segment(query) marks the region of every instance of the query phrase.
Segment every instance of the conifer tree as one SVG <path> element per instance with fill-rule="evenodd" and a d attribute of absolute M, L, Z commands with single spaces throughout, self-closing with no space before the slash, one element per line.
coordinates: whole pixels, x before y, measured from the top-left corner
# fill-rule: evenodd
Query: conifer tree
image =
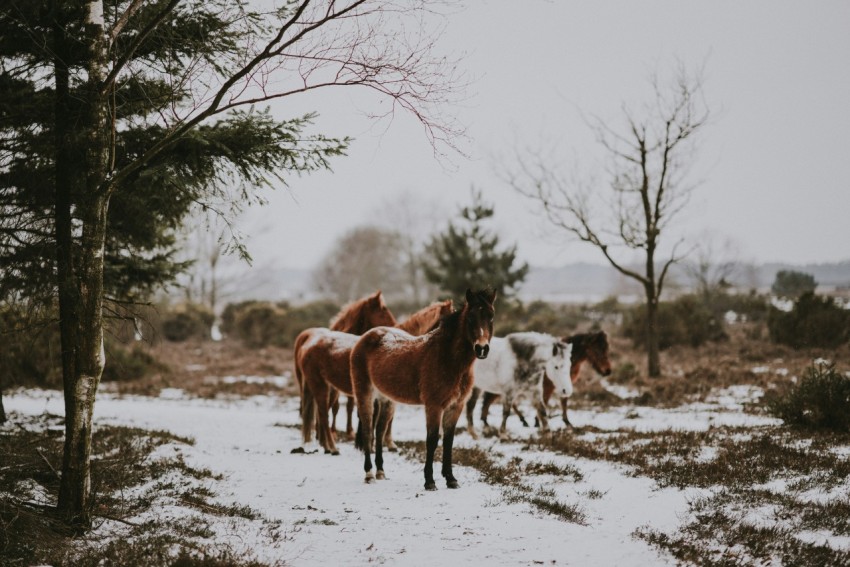
<path fill-rule="evenodd" d="M 480 191 L 472 191 L 472 204 L 461 208 L 459 221 L 450 221 L 445 231 L 434 236 L 426 246 L 423 266 L 426 279 L 457 300 L 462 298 L 468 288 L 478 289 L 490 286 L 497 291 L 499 297 L 510 297 L 527 276 L 529 267 L 527 263 L 517 263 L 517 245 L 503 250 L 499 249 L 499 237 L 486 227 L 486 222 L 494 216 L 494 206 L 484 201 Z"/>

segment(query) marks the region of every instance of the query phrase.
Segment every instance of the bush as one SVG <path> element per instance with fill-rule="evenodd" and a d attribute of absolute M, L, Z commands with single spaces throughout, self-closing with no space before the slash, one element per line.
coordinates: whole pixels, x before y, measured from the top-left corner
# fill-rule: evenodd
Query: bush
<path fill-rule="evenodd" d="M 246 346 L 253 348 L 260 348 L 270 345 L 283 346 L 286 341 L 284 337 L 288 328 L 285 311 L 270 303 L 256 303 L 248 307 L 236 315 L 233 334 L 244 342 Z"/>
<path fill-rule="evenodd" d="M 800 296 L 793 306 L 792 311 L 787 313 L 771 306 L 768 318 L 768 327 L 771 340 L 776 343 L 785 344 L 797 349 L 809 347 L 834 348 L 847 342 L 850 337 L 850 312 L 838 306 L 832 298 L 817 296 L 809 292 Z"/>
<path fill-rule="evenodd" d="M 107 357 L 102 377 L 102 381 L 123 381 L 136 380 L 167 369 L 167 367 L 155 359 L 151 354 L 139 347 L 126 348 L 115 344 L 111 341 L 106 341 Z"/>
<path fill-rule="evenodd" d="M 696 295 L 684 295 L 671 302 L 661 302 L 658 307 L 659 347 L 662 351 L 675 345 L 686 345 L 697 347 L 709 341 L 717 341 L 727 339 L 722 320 Z M 643 348 L 646 342 L 646 306 L 642 305 L 632 309 L 625 318 L 622 331 L 626 337 L 632 340 L 636 347 Z"/>
<path fill-rule="evenodd" d="M 162 335 L 168 340 L 174 342 L 181 342 L 192 338 L 209 339 L 211 327 L 214 321 L 214 315 L 205 307 L 193 304 L 185 304 L 162 316 Z"/>
<path fill-rule="evenodd" d="M 805 293 L 813 293 L 817 287 L 817 283 L 812 275 L 807 273 L 790 270 L 780 270 L 776 275 L 771 290 L 774 294 L 781 297 L 796 298 Z"/>
<path fill-rule="evenodd" d="M 496 335 L 501 336 L 512 332 L 533 331 L 547 333 L 556 336 L 565 336 L 575 331 L 579 324 L 589 320 L 584 311 L 584 307 L 570 304 L 555 304 L 537 300 L 526 304 L 519 302 L 502 302 L 497 305 L 494 330 Z"/>
<path fill-rule="evenodd" d="M 243 341 L 245 345 L 254 348 L 269 346 L 291 347 L 298 334 L 303 330 L 310 327 L 328 327 L 331 319 L 340 310 L 336 304 L 326 301 L 313 302 L 297 307 L 291 307 L 286 301 L 277 304 L 252 300 L 226 305 L 222 315 L 222 332 Z"/>
<path fill-rule="evenodd" d="M 836 372 L 834 365 L 814 365 L 807 369 L 800 383 L 782 395 L 775 396 L 767 401 L 768 412 L 783 420 L 786 424 L 811 429 L 824 429 L 842 432 L 850 432 L 850 377 Z"/>

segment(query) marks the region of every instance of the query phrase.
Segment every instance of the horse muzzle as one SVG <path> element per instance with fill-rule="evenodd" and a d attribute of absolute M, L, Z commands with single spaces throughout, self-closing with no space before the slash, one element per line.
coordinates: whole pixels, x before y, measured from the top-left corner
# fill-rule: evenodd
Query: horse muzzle
<path fill-rule="evenodd" d="M 478 359 L 486 359 L 489 353 L 490 348 L 488 344 L 474 344 L 474 350 L 475 354 Z"/>

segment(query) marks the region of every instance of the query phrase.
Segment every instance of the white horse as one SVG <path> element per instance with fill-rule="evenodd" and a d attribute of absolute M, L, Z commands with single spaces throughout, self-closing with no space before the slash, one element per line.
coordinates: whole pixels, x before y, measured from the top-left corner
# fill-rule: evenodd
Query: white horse
<path fill-rule="evenodd" d="M 547 334 L 532 332 L 510 333 L 503 338 L 494 337 L 490 343 L 490 353 L 486 359 L 476 360 L 473 369 L 475 390 L 500 394 L 503 399 L 503 414 L 500 435 L 506 436 L 506 422 L 515 399 L 522 396 L 531 395 L 543 431 L 548 430 L 548 421 L 543 400 L 543 380 L 545 375 L 555 384 L 555 392 L 560 396 L 571 396 L 573 389 L 570 373 L 571 346 L 556 337 Z M 468 431 L 473 438 L 477 438 L 473 422 L 473 410 L 478 393 L 474 393 L 467 404 Z"/>

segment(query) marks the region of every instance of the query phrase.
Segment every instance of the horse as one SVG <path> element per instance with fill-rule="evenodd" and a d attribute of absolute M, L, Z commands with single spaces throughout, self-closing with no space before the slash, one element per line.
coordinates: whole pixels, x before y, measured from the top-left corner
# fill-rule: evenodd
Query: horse
<path fill-rule="evenodd" d="M 309 349 L 301 356 L 301 371 L 304 391 L 309 391 L 316 406 L 317 436 L 326 453 L 339 455 L 333 433 L 335 429 L 335 418 L 332 425 L 328 425 L 328 409 L 332 406 L 338 407 L 337 401 L 340 393 L 347 395 L 350 399 L 354 398 L 351 382 L 349 364 L 351 350 L 359 337 L 354 334 L 318 328 L 304 344 Z M 406 321 L 396 327 L 414 334 L 420 334 L 431 329 L 439 323 L 440 317 L 452 311 L 452 302 L 448 301 L 436 302 L 411 315 Z M 392 440 L 391 430 L 388 426 L 384 444 L 393 452 L 396 448 Z"/>
<path fill-rule="evenodd" d="M 330 321 L 330 328 L 310 328 L 303 331 L 297 336 L 294 345 L 294 360 L 295 372 L 301 394 L 302 440 L 305 445 L 311 442 L 313 425 L 316 421 L 317 437 L 327 453 L 332 451 L 329 447 L 330 431 L 322 426 L 327 422 L 327 405 L 329 398 L 329 392 L 312 384 L 305 387 L 305 362 L 309 368 L 309 361 L 314 358 L 321 358 L 321 354 L 317 352 L 311 353 L 330 332 L 341 332 L 359 336 L 374 327 L 387 325 L 391 326 L 397 323 L 384 301 L 380 290 L 376 293 L 348 304 Z M 346 370 L 344 374 L 347 378 L 347 353 L 343 359 Z M 325 407 L 318 407 L 318 417 L 315 412 L 317 404 Z M 303 452 L 303 447 L 292 452 Z M 334 357 L 338 363 L 340 357 Z M 354 429 L 349 422 L 349 428 Z M 320 419 L 324 414 L 325 420 Z"/>
<path fill-rule="evenodd" d="M 433 475 L 433 461 L 439 438 L 441 423 L 443 430 L 443 450 L 442 473 L 449 489 L 458 488 L 459 484 L 452 472 L 452 449 L 456 423 L 473 386 L 472 366 L 474 361 L 488 356 L 495 312 L 496 291 L 490 290 L 472 291 L 467 289 L 463 308 L 445 316 L 436 329 L 420 337 L 415 337 L 399 329 L 380 327 L 367 332 L 358 341 L 351 354 L 352 382 L 360 420 L 355 445 L 364 452 L 365 482 L 370 483 L 376 479 L 386 479 L 383 467 L 383 436 L 387 423 L 393 418 L 395 402 L 425 406 L 426 434 L 425 490 L 437 490 Z M 373 404 L 376 389 L 378 402 L 377 424 L 373 426 Z M 372 472 L 371 445 L 373 434 L 375 442 L 375 462 L 376 474 Z"/>
<path fill-rule="evenodd" d="M 475 390 L 498 394 L 503 397 L 503 412 L 500 436 L 506 436 L 506 423 L 515 399 L 520 396 L 531 395 L 544 431 L 549 430 L 545 407 L 542 402 L 544 377 L 548 377 L 554 382 L 560 395 L 569 396 L 572 392 L 569 361 L 571 346 L 548 334 L 529 332 L 511 333 L 503 338 L 494 338 L 491 342 L 491 355 L 485 360 L 476 361 L 474 366 Z M 473 438 L 477 438 L 473 422 L 473 412 L 477 394 L 474 390 L 467 404 L 467 415 L 468 431 Z M 487 426 L 485 415 L 483 424 Z"/>
<path fill-rule="evenodd" d="M 575 334 L 562 339 L 572 347 L 570 356 L 571 366 L 570 371 L 571 381 L 575 384 L 578 380 L 583 362 L 589 362 L 595 371 L 603 376 L 609 376 L 612 370 L 609 355 L 609 344 L 607 334 L 603 331 Z M 485 392 L 482 398 L 481 419 L 485 424 L 489 406 L 500 396 L 489 392 Z M 546 407 L 555 389 L 555 385 L 547 376 L 543 383 L 543 402 Z M 561 396 L 562 419 L 567 427 L 574 427 L 568 418 L 567 408 L 569 396 Z M 512 406 L 525 427 L 529 425 L 517 408 Z M 472 396 L 476 396 L 475 391 Z"/>

